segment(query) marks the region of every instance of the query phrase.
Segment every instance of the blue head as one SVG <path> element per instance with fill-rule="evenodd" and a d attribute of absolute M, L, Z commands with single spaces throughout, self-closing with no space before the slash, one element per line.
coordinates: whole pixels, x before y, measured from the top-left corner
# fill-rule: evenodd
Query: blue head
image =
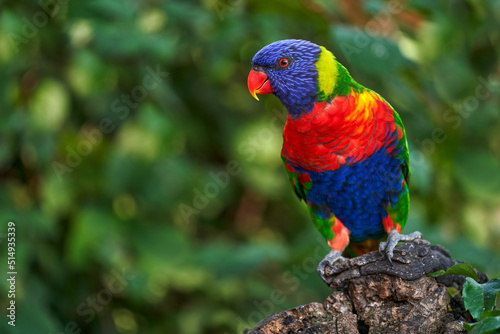
<path fill-rule="evenodd" d="M 274 93 L 287 109 L 292 117 L 296 117 L 303 113 L 307 113 L 312 110 L 313 104 L 317 101 L 318 93 L 318 72 L 316 64 L 322 50 L 318 45 L 304 40 L 290 39 L 288 40 L 281 40 L 268 45 L 261 49 L 254 57 L 252 61 L 252 68 L 248 80 L 248 85 L 251 92 L 256 98 L 256 93 L 264 94 L 269 93 Z"/>

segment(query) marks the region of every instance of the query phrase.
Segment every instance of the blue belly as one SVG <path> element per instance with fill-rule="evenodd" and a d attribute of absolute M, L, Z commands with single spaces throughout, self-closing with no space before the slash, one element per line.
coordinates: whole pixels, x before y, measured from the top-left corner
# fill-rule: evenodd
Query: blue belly
<path fill-rule="evenodd" d="M 390 204 L 395 205 L 403 188 L 402 184 L 403 174 L 401 169 L 402 161 L 388 154 L 385 150 L 381 149 L 364 160 L 351 164 L 346 164 L 334 171 L 316 172 L 310 171 L 300 167 L 294 166 L 297 171 L 309 174 L 312 182 L 312 187 L 307 194 L 307 202 L 320 205 L 325 204 L 328 208 L 350 231 L 350 241 L 355 242 L 361 242 L 367 239 L 379 239 L 385 235 L 381 218 L 387 217 L 386 207 Z"/>

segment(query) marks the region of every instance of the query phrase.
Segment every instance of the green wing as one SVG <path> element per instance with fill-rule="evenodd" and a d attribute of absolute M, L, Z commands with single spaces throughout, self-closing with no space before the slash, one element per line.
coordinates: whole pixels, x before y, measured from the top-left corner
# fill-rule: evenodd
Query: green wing
<path fill-rule="evenodd" d="M 335 217 L 326 205 L 318 205 L 307 202 L 307 192 L 312 186 L 312 181 L 307 182 L 301 181 L 299 173 L 293 171 L 283 155 L 281 155 L 287 175 L 291 185 L 295 193 L 300 200 L 305 200 L 313 222 L 316 228 L 326 240 L 331 240 L 334 236 L 332 229 L 333 222 L 335 221 Z"/>
<path fill-rule="evenodd" d="M 409 153 L 408 146 L 405 129 L 400 117 L 398 113 L 388 104 L 393 111 L 393 113 L 396 125 L 401 129 L 403 135 L 398 144 L 398 148 L 402 149 L 400 153 L 396 156 L 403 162 L 403 166 L 402 166 L 404 178 L 407 185 L 409 185 L 411 172 L 410 168 Z"/>
<path fill-rule="evenodd" d="M 281 157 L 284 165 L 287 176 L 294 191 L 296 195 L 300 200 L 304 200 L 307 204 L 306 196 L 307 198 L 307 192 L 310 188 L 311 190 L 312 185 L 309 181 L 309 183 L 301 183 L 299 180 L 299 174 L 291 170 L 292 169 L 287 166 L 289 166 L 286 159 L 282 154 Z"/>
<path fill-rule="evenodd" d="M 403 162 L 401 168 L 404 179 L 403 189 L 400 194 L 399 199 L 395 206 L 390 205 L 390 206 L 386 208 L 391 219 L 394 224 L 400 224 L 402 229 L 405 225 L 408 217 L 409 207 L 409 189 L 408 189 L 411 173 L 410 166 L 408 145 L 404 126 L 399 115 L 389 103 L 384 100 L 387 105 L 392 110 L 396 126 L 400 129 L 402 136 L 399 140 L 396 150 L 400 152 L 394 156 Z"/>

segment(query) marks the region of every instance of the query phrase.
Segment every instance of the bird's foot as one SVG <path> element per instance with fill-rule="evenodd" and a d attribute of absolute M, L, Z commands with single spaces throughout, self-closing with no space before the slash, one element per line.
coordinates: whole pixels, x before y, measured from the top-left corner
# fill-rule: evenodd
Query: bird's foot
<path fill-rule="evenodd" d="M 327 265 L 332 266 L 334 262 L 339 261 L 344 261 L 347 259 L 342 256 L 341 257 L 342 252 L 334 250 L 331 250 L 329 254 L 327 254 L 323 260 L 318 264 L 317 269 L 318 274 L 322 279 L 322 280 L 326 282 L 325 275 L 324 277 L 325 271 L 325 266 Z"/>
<path fill-rule="evenodd" d="M 389 232 L 388 237 L 386 242 L 380 242 L 379 249 L 380 255 L 385 248 L 386 252 L 386 255 L 392 266 L 392 261 L 393 253 L 394 249 L 400 241 L 412 241 L 416 239 L 423 239 L 423 234 L 417 231 L 411 233 L 407 235 L 403 235 L 399 233 L 394 229 Z"/>

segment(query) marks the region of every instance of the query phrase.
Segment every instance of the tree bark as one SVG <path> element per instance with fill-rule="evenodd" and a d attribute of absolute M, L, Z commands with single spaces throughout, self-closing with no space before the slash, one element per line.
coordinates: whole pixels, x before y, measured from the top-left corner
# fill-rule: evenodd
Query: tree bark
<path fill-rule="evenodd" d="M 465 309 L 460 293 L 451 299 L 447 293 L 447 287 L 452 287 L 461 292 L 465 280 L 463 276 L 446 276 L 434 278 L 425 275 L 440 270 L 445 270 L 451 266 L 460 262 L 451 259 L 450 255 L 442 246 L 432 245 L 424 240 L 415 240 L 395 248 L 392 266 L 384 255 L 374 252 L 338 263 L 325 269 L 325 282 L 334 292 L 322 303 L 315 302 L 271 315 L 262 321 L 253 329 L 245 331 L 245 334 L 282 334 L 293 333 L 308 334 L 321 333 L 325 334 L 382 333 L 442 333 L 447 334 L 466 333 L 461 324 L 467 320 L 468 313 Z M 485 274 L 478 273 L 480 283 L 486 282 L 488 278 Z"/>

